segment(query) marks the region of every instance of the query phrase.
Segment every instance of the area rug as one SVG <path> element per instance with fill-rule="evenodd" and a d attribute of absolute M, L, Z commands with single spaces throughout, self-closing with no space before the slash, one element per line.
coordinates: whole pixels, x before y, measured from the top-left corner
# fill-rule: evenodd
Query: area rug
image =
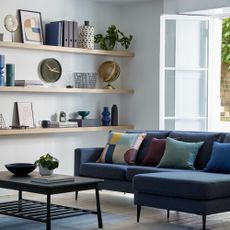
<path fill-rule="evenodd" d="M 73 217 L 69 217 L 64 219 L 54 220 L 50 223 L 52 223 L 51 228 L 53 230 L 87 230 L 98 229 L 97 215 L 93 214 L 86 214 L 88 215 L 84 215 Z M 2 215 L 0 215 L 0 229 L 9 230 L 45 230 L 46 228 L 46 224 L 44 223 L 29 220 L 13 217 Z M 103 212 L 102 214 L 104 229 L 108 228 L 111 229 L 117 229 L 114 226 L 123 222 L 126 222 L 129 218 L 124 216 L 110 213 L 105 213 Z"/>

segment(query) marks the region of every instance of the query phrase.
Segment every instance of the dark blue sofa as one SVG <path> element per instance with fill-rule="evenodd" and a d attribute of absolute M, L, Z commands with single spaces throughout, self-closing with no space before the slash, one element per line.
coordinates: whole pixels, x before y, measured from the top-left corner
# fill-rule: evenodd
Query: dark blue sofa
<path fill-rule="evenodd" d="M 206 215 L 230 210 L 230 175 L 200 172 L 206 165 L 210 158 L 212 147 L 214 141 L 225 142 L 230 140 L 228 133 L 208 132 L 180 131 L 169 131 L 149 130 L 145 131 L 147 135 L 141 145 L 139 150 L 135 165 L 112 164 L 104 163 L 95 163 L 101 153 L 103 148 L 79 148 L 75 150 L 75 176 L 84 176 L 100 178 L 104 179 L 104 183 L 101 184 L 101 189 L 105 189 L 130 193 L 134 193 L 134 202 L 137 206 L 137 221 L 140 218 L 141 206 L 146 206 L 160 208 L 168 210 L 172 210 L 188 212 L 202 215 L 203 219 L 203 229 L 205 229 Z M 192 142 L 204 141 L 204 142 L 197 155 L 194 165 L 196 171 L 178 169 L 162 168 L 140 165 L 148 149 L 150 142 L 153 137 L 158 138 L 164 138 L 168 137 L 177 138 L 179 137 L 181 141 Z M 134 130 L 133 132 L 143 132 L 143 130 L 138 131 Z"/>

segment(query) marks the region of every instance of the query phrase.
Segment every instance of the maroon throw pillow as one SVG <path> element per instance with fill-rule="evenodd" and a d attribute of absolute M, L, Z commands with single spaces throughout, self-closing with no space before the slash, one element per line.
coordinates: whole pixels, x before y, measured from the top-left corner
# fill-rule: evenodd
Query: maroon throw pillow
<path fill-rule="evenodd" d="M 160 161 L 164 153 L 165 148 L 166 144 L 166 139 L 161 139 L 153 138 L 150 144 L 146 155 L 141 165 L 148 166 L 157 166 Z"/>

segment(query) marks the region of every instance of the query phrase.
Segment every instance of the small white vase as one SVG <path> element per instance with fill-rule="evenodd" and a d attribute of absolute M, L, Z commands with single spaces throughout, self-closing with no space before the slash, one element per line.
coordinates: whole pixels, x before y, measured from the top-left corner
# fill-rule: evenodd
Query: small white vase
<path fill-rule="evenodd" d="M 43 167 L 39 165 L 39 174 L 42 176 L 49 176 L 53 174 L 53 170 L 49 170 L 48 168 Z"/>

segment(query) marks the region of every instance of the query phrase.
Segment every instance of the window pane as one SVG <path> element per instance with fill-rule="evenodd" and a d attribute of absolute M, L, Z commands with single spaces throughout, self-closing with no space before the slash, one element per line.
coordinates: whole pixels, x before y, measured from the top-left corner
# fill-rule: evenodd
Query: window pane
<path fill-rule="evenodd" d="M 166 20 L 165 46 L 165 67 L 180 67 L 203 68 L 207 68 L 207 61 L 208 35 L 208 22 L 206 21 L 181 20 L 175 21 L 177 20 Z"/>
<path fill-rule="evenodd" d="M 165 116 L 178 117 L 189 117 L 187 118 L 196 117 L 207 117 L 207 75 L 206 71 L 180 71 L 166 70 L 165 73 Z"/>
<path fill-rule="evenodd" d="M 203 131 L 207 130 L 207 119 L 191 120 L 184 119 L 173 120 L 175 119 L 170 120 L 172 119 L 168 120 L 165 120 L 165 129 L 168 130 L 192 130 L 190 131 L 197 130 Z"/>

